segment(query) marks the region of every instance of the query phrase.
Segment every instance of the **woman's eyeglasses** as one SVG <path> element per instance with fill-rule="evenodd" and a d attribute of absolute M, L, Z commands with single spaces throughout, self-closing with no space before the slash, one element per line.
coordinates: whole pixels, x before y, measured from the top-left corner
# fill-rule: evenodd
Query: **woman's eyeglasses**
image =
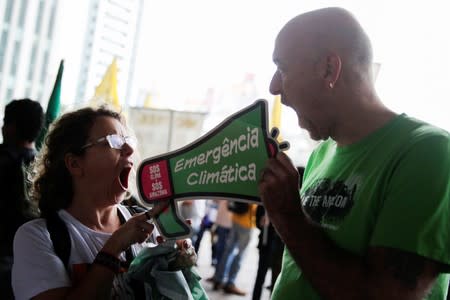
<path fill-rule="evenodd" d="M 85 144 L 83 147 L 81 147 L 82 150 L 100 143 L 107 141 L 110 148 L 115 149 L 121 150 L 123 148 L 124 144 L 128 144 L 130 147 L 135 148 L 137 143 L 135 138 L 128 136 L 124 136 L 117 134 L 113 134 L 102 137 L 93 142 Z"/>

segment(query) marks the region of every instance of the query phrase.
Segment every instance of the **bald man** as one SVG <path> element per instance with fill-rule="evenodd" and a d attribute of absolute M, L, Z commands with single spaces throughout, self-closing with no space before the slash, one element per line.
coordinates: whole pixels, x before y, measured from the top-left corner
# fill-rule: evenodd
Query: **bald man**
<path fill-rule="evenodd" d="M 446 299 L 450 256 L 450 137 L 448 132 L 403 114 L 397 114 L 383 105 L 375 92 L 372 73 L 372 54 L 370 41 L 358 22 L 348 11 L 338 8 L 327 8 L 306 13 L 294 18 L 283 27 L 276 39 L 273 59 L 277 68 L 270 85 L 271 94 L 280 95 L 283 103 L 297 112 L 299 126 L 308 131 L 312 139 L 322 141 L 310 157 L 299 194 L 299 175 L 286 154 L 280 153 L 268 162 L 259 185 L 260 194 L 273 224 L 286 244 L 282 272 L 273 291 L 273 299 L 397 299 Z"/>

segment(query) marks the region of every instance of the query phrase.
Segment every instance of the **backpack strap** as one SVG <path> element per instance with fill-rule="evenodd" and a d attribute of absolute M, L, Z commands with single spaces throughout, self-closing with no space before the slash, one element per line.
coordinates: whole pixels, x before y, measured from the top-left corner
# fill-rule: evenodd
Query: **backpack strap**
<path fill-rule="evenodd" d="M 69 261 L 71 250 L 71 241 L 67 226 L 64 222 L 59 216 L 57 212 L 53 212 L 46 217 L 47 229 L 50 235 L 50 238 L 52 242 L 55 253 L 61 260 L 64 264 L 67 271 L 70 275 L 69 268 Z M 131 206 L 126 206 L 131 215 L 144 212 L 147 210 L 140 206 L 135 205 Z M 131 252 L 131 247 L 126 252 L 126 258 L 128 262 L 132 262 L 133 256 Z M 118 209 L 118 214 L 122 225 L 126 221 Z M 153 235 L 149 238 L 152 240 L 154 239 Z"/>
<path fill-rule="evenodd" d="M 130 206 L 125 206 L 129 211 L 131 215 L 134 215 L 140 213 L 147 212 L 145 211 L 149 210 L 144 207 L 137 205 L 132 205 Z"/>
<path fill-rule="evenodd" d="M 69 260 L 71 249 L 71 241 L 67 226 L 64 222 L 59 216 L 57 212 L 53 212 L 46 217 L 47 229 L 50 235 L 54 250 L 56 254 L 62 261 L 69 275 Z"/>

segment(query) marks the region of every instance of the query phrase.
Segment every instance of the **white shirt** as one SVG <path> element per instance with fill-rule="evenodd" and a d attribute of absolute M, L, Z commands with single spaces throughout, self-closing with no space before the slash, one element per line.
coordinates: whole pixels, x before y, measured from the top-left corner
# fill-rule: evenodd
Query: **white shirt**
<path fill-rule="evenodd" d="M 64 287 L 70 287 L 72 283 L 60 258 L 55 254 L 49 232 L 48 232 L 45 219 L 40 218 L 26 223 L 20 227 L 16 233 L 14 241 L 14 262 L 12 272 L 12 284 L 15 298 L 19 300 L 24 299 L 29 299 L 47 290 Z M 73 265 L 80 264 L 92 263 L 95 257 L 112 234 L 94 231 L 82 224 L 65 210 L 61 210 L 57 213 L 65 223 L 67 227 L 71 240 L 71 250 L 69 260 L 69 268 L 73 271 Z M 132 217 L 130 213 L 123 205 L 117 205 L 124 218 L 127 220 Z M 136 244 L 131 247 L 134 257 L 143 247 L 143 245 Z M 120 257 L 125 261 L 125 253 L 123 252 Z M 153 244 L 143 244 L 150 247 Z"/>

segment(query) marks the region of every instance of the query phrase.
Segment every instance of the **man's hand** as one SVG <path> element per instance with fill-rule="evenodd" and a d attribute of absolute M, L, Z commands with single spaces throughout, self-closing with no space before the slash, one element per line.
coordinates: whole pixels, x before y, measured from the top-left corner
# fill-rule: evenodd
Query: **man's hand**
<path fill-rule="evenodd" d="M 259 192 L 265 208 L 270 219 L 276 228 L 281 226 L 279 220 L 291 216 L 298 218 L 301 213 L 301 203 L 299 193 L 299 174 L 286 154 L 279 152 L 276 157 L 269 159 L 265 169 L 263 169 L 261 179 L 259 183 Z"/>
<path fill-rule="evenodd" d="M 303 214 L 299 192 L 299 176 L 296 169 L 288 157 L 283 153 L 278 153 L 276 157 L 269 160 L 259 183 L 259 192 L 269 217 L 272 223 L 282 238 L 296 263 L 321 297 L 328 299 L 423 299 L 429 292 L 442 268 L 440 264 L 419 255 L 395 249 L 377 247 L 368 249 L 367 254 L 361 257 L 336 246 L 327 236 L 322 229 L 309 223 Z"/>

